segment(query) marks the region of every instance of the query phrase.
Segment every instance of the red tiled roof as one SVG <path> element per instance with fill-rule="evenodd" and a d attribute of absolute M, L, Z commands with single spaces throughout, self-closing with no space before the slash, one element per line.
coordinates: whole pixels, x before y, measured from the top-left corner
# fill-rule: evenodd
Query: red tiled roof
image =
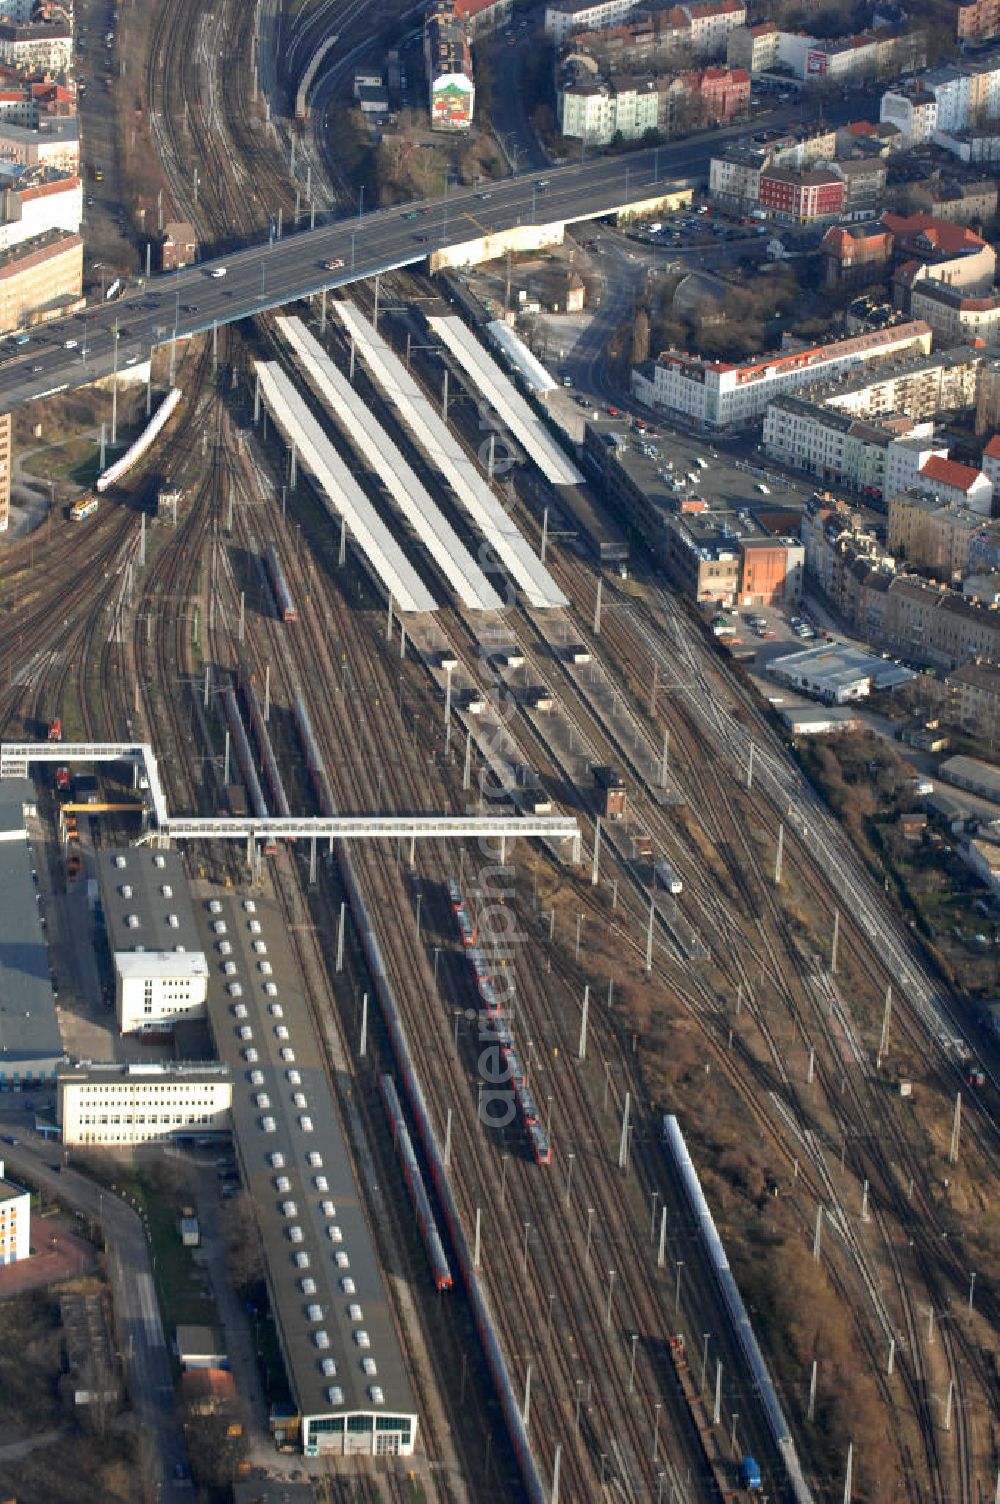
<path fill-rule="evenodd" d="M 984 450 L 984 455 L 994 458 L 1000 459 L 1000 435 L 995 435 L 989 442 Z"/>
<path fill-rule="evenodd" d="M 938 456 L 931 456 L 920 469 L 920 475 L 926 479 L 967 493 L 980 477 L 980 472 L 972 467 Z"/>
<path fill-rule="evenodd" d="M 887 213 L 882 216 L 882 224 L 893 232 L 899 239 L 913 240 L 922 236 L 934 250 L 956 254 L 965 251 L 980 250 L 986 242 L 966 226 L 939 219 L 928 213 L 920 213 L 904 216 Z"/>

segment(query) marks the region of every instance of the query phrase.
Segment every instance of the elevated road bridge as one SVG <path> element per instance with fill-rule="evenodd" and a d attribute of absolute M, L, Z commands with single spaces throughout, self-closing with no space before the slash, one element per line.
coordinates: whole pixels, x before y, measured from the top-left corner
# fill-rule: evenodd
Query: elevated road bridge
<path fill-rule="evenodd" d="M 695 150 L 690 143 L 589 160 L 450 192 L 446 197 L 389 208 L 295 232 L 171 274 L 154 277 L 112 304 L 101 304 L 32 331 L 28 345 L 10 349 L 11 357 L 0 364 L 0 410 L 85 385 L 148 358 L 152 349 L 294 301 L 431 258 L 432 264 L 454 258 L 455 248 L 494 238 L 499 253 L 504 235 L 521 227 L 557 227 L 659 202 L 693 176 L 706 172 L 713 146 L 706 140 Z"/>

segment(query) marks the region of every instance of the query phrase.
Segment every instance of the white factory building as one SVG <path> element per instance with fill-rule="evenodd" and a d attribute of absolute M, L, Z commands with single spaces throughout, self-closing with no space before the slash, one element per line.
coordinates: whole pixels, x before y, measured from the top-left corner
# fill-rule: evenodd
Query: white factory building
<path fill-rule="evenodd" d="M 197 929 L 182 860 L 179 854 L 132 847 L 100 854 L 98 865 L 104 914 L 114 971 L 116 1017 L 122 1033 L 170 1034 L 177 1018 L 203 1018 L 207 997 L 209 969 Z"/>
<path fill-rule="evenodd" d="M 4 1162 L 0 1160 L 0 1265 L 7 1265 L 28 1258 L 30 1250 L 30 1196 L 28 1191 L 6 1179 Z"/>
<path fill-rule="evenodd" d="M 57 1117 L 64 1145 L 113 1147 L 168 1141 L 179 1136 L 211 1136 L 231 1131 L 232 1075 L 228 1065 L 211 1062 L 181 1062 L 125 1064 L 81 1061 L 58 1072 Z"/>

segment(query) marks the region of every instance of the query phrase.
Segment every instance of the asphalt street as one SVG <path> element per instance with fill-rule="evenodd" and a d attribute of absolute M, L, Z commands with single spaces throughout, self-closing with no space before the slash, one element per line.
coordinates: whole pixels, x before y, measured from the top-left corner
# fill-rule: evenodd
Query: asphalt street
<path fill-rule="evenodd" d="M 313 294 L 420 261 L 436 250 L 524 224 L 572 222 L 598 217 L 623 204 L 645 201 L 672 183 L 696 181 L 706 176 L 710 155 L 749 129 L 742 123 L 664 146 L 615 156 L 603 156 L 504 179 L 476 189 L 453 189 L 446 197 L 337 220 L 168 275 L 153 278 L 115 302 L 102 304 L 33 332 L 25 345 L 6 344 L 11 356 L 0 364 L 0 404 L 6 408 L 82 385 L 147 358 L 154 347 Z M 768 125 L 789 124 L 794 110 L 769 115 Z"/>
<path fill-rule="evenodd" d="M 120 1198 L 70 1168 L 54 1169 L 63 1152 L 59 1143 L 46 1144 L 31 1137 L 28 1130 L 18 1125 L 18 1145 L 2 1144 L 2 1157 L 14 1178 L 23 1177 L 86 1218 L 102 1226 L 108 1253 L 107 1264 L 122 1362 L 139 1432 L 152 1437 L 159 1471 L 157 1498 L 168 1504 L 188 1504 L 193 1494 L 190 1483 L 176 1480 L 177 1465 L 187 1466 L 184 1437 L 176 1417 L 170 1357 L 164 1335 L 154 1284 L 152 1258 L 141 1216 Z"/>

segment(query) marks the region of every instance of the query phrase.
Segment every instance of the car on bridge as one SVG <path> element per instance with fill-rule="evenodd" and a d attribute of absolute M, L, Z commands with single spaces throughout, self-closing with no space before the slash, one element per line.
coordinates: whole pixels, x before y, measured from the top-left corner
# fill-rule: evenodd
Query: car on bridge
<path fill-rule="evenodd" d="M 333 270 L 344 268 L 344 259 L 339 257 L 335 257 L 324 262 L 323 264 L 326 269 Z"/>

